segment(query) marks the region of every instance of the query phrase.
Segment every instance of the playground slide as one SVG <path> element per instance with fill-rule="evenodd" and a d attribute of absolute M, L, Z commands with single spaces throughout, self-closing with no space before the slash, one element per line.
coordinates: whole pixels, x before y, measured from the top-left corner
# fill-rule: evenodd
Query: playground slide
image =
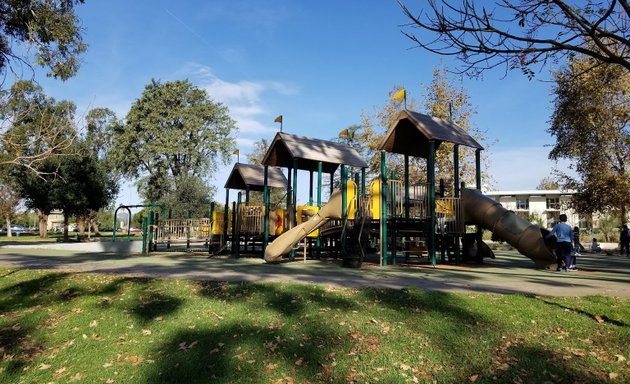
<path fill-rule="evenodd" d="M 342 196 L 340 190 L 336 190 L 331 196 L 328 203 L 321 207 L 319 211 L 307 221 L 290 229 L 281 235 L 268 245 L 265 250 L 264 257 L 265 261 L 271 263 L 280 261 L 282 257 L 290 252 L 293 247 L 304 239 L 309 234 L 323 225 L 331 219 L 341 219 L 342 209 Z"/>
<path fill-rule="evenodd" d="M 491 231 L 500 238 L 514 247 L 522 254 L 530 258 L 538 265 L 546 268 L 555 266 L 556 258 L 552 251 L 554 243 L 545 240 L 541 229 L 513 212 L 505 209 L 498 202 L 475 189 L 462 189 L 462 204 L 466 220 Z"/>

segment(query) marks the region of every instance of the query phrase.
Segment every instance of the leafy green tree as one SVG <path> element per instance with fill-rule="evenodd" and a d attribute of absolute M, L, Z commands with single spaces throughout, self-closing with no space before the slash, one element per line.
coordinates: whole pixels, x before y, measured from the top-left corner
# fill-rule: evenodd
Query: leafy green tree
<path fill-rule="evenodd" d="M 446 67 L 435 67 L 432 82 L 423 88 L 425 92 L 421 112 L 441 119 L 452 120 L 457 125 L 465 130 L 481 144 L 487 147 L 484 133 L 472 125 L 470 120 L 474 114 L 474 110 L 467 94 L 461 83 L 454 85 L 448 77 Z M 361 151 L 361 155 L 365 158 L 369 165 L 369 173 L 373 178 L 380 174 L 380 157 L 377 149 L 386 131 L 391 125 L 399 111 L 403 108 L 402 100 L 390 98 L 401 88 L 397 86 L 391 91 L 389 100 L 385 106 L 376 108 L 374 115 L 363 114 L 361 127 L 349 127 L 347 132 L 352 132 L 352 138 L 348 143 Z M 452 186 L 453 174 L 453 145 L 446 143 L 442 143 L 436 152 L 436 179 L 444 178 L 447 184 Z M 467 148 L 460 147 L 460 180 L 465 182 L 469 185 L 474 184 L 475 176 L 475 162 L 474 151 Z M 426 182 L 426 159 L 411 157 L 410 162 L 410 183 L 415 184 Z M 404 163 L 400 155 L 388 154 L 388 172 L 395 171 L 397 178 L 401 179 L 404 173 Z M 421 104 L 412 98 L 407 98 L 407 106 L 408 110 L 418 110 Z M 482 182 L 487 183 L 492 182 L 487 172 L 482 172 Z"/>
<path fill-rule="evenodd" d="M 172 186 L 173 190 L 160 201 L 167 209 L 171 209 L 172 218 L 207 217 L 210 208 L 212 189 L 200 178 L 196 176 L 185 175 L 181 175 L 173 182 Z"/>
<path fill-rule="evenodd" d="M 555 190 L 559 189 L 560 185 L 559 186 L 559 181 L 550 177 L 544 177 L 536 188 L 538 190 Z"/>
<path fill-rule="evenodd" d="M 106 160 L 112 147 L 115 133 L 123 130 L 123 123 L 119 120 L 114 112 L 107 108 L 93 108 L 86 115 L 86 131 L 83 139 L 84 139 L 89 150 L 98 160 Z"/>
<path fill-rule="evenodd" d="M 581 56 L 573 59 L 565 69 L 555 73 L 555 103 L 549 132 L 555 139 L 555 143 L 549 155 L 552 160 L 565 159 L 569 160 L 576 176 L 561 172 L 564 186 L 578 191 L 573 197 L 573 207 L 579 212 L 617 212 L 622 224 L 626 221 L 630 205 L 628 194 L 630 190 L 630 113 L 630 71 L 622 67 L 614 65 L 595 65 L 593 58 Z"/>
<path fill-rule="evenodd" d="M 63 209 L 65 229 L 64 235 L 67 239 L 67 225 L 71 216 L 86 216 L 89 212 L 98 210 L 108 205 L 115 196 L 118 190 L 117 184 L 98 164 L 95 158 L 90 156 L 73 156 L 46 161 L 45 170 L 56 170 L 39 176 L 22 170 L 23 174 L 16 174 L 16 179 L 19 186 L 21 195 L 25 198 L 27 207 L 36 209 L 44 215 L 48 215 L 54 209 Z M 46 237 L 46 223 L 40 217 L 40 237 Z"/>
<path fill-rule="evenodd" d="M 471 118 L 476 112 L 461 81 L 455 84 L 449 79 L 446 67 L 438 66 L 433 69 L 433 77 L 431 83 L 425 87 L 424 108 L 432 117 L 439 118 L 443 120 L 451 121 L 456 125 L 464 130 L 478 142 L 486 148 L 482 156 L 482 160 L 487 159 L 487 150 L 488 144 L 483 132 L 471 123 Z M 454 144 L 448 143 L 442 143 L 436 152 L 436 178 L 445 180 L 447 186 L 453 185 L 454 164 L 453 157 Z M 476 170 L 474 149 L 463 146 L 459 147 L 459 165 L 460 181 L 470 186 L 475 186 Z M 488 172 L 483 172 L 487 167 L 487 161 L 482 161 L 482 184 L 489 184 L 492 180 Z"/>
<path fill-rule="evenodd" d="M 19 75 L 24 65 L 31 67 L 31 58 L 36 65 L 48 68 L 50 76 L 65 80 L 77 73 L 80 63 L 78 56 L 86 50 L 87 46 L 82 40 L 81 31 L 79 21 L 74 13 L 74 6 L 84 0 L 9 0 L 0 2 L 0 77 L 6 78 L 8 71 Z M 21 48 L 24 45 L 33 46 L 35 54 L 33 59 L 28 56 L 30 50 Z"/>
<path fill-rule="evenodd" d="M 114 132 L 122 128 L 122 124 L 113 111 L 106 108 L 96 108 L 91 110 L 86 113 L 84 134 L 80 138 L 80 143 L 84 149 L 82 152 L 84 156 L 90 156 L 97 166 L 105 179 L 110 183 L 118 183 L 119 175 L 112 163 L 110 152 L 112 145 Z M 98 217 L 100 209 L 96 210 L 89 210 L 76 215 L 77 223 L 79 229 L 79 233 L 83 235 L 87 224 L 94 227 L 95 232 L 98 232 L 98 226 L 100 222 Z"/>
<path fill-rule="evenodd" d="M 0 168 L 5 169 L 17 166 L 38 174 L 42 172 L 40 165 L 49 159 L 58 156 L 76 155 L 76 152 L 72 145 L 76 136 L 76 128 L 74 122 L 75 105 L 68 101 L 58 101 L 45 95 L 41 87 L 30 81 L 23 80 L 14 83 L 9 93 L 4 93 L 0 105 L 0 115 L 6 129 L 0 133 Z"/>
<path fill-rule="evenodd" d="M 188 81 L 161 82 L 154 80 L 146 86 L 140 98 L 134 102 L 126 118 L 126 124 L 121 130 L 116 130 L 111 152 L 116 166 L 125 176 L 142 177 L 138 183 L 138 192 L 149 201 L 158 201 L 168 194 L 171 184 L 171 180 L 186 175 L 209 178 L 220 162 L 227 163 L 236 142 L 232 136 L 236 129 L 234 120 L 229 116 L 227 107 L 210 99 L 206 91 L 193 85 Z"/>
<path fill-rule="evenodd" d="M 601 234 L 605 242 L 613 242 L 618 240 L 618 236 L 616 239 L 614 235 L 619 233 L 619 217 L 615 215 L 611 214 L 607 214 L 599 218 L 598 230 Z"/>
<path fill-rule="evenodd" d="M 15 216 L 17 207 L 20 200 L 20 197 L 13 187 L 7 184 L 0 184 L 0 216 L 5 222 L 7 230 L 7 237 L 12 237 L 11 229 L 10 229 L 12 220 Z"/>
<path fill-rule="evenodd" d="M 423 3 L 425 9 L 418 12 L 410 9 L 400 0 L 400 4 L 410 23 L 404 26 L 403 33 L 418 45 L 432 53 L 457 57 L 462 64 L 460 71 L 476 77 L 487 70 L 499 67 L 505 70 L 520 69 L 529 77 L 534 76 L 535 69 L 580 55 L 590 57 L 588 71 L 602 64 L 626 71 L 630 70 L 630 41 L 628 37 L 628 21 L 630 17 L 630 3 L 626 0 L 605 1 L 585 0 L 580 2 L 565 0 L 544 1 L 538 0 L 506 0 L 494 3 L 490 7 L 487 1 L 473 0 L 429 0 Z M 421 32 L 416 34 L 412 31 L 417 28 Z"/>

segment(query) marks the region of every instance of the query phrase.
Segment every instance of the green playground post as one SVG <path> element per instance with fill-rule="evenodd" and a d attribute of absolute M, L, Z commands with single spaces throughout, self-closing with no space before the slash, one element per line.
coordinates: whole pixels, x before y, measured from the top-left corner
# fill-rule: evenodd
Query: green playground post
<path fill-rule="evenodd" d="M 270 210 L 268 179 L 268 166 L 266 165 L 264 166 L 263 189 L 263 194 L 264 210 L 265 208 L 264 215 L 264 226 L 263 247 L 263 255 L 269 241 L 269 208 Z"/>
<path fill-rule="evenodd" d="M 228 229 L 229 201 L 229 190 L 230 189 L 226 188 L 226 195 L 225 202 L 224 217 L 223 240 L 223 244 L 221 245 L 227 244 L 228 238 Z"/>
<path fill-rule="evenodd" d="M 404 215 L 407 220 L 410 216 L 410 193 L 409 188 L 410 190 L 409 179 L 409 155 L 404 154 L 404 159 L 404 201 L 403 199 L 404 205 Z"/>
<path fill-rule="evenodd" d="M 293 224 L 292 222 L 291 229 L 298 222 L 296 217 L 297 213 L 297 180 L 298 162 L 297 158 L 293 158 L 293 184 L 292 199 L 293 203 L 292 210 Z M 295 250 L 293 247 L 290 253 L 290 260 L 294 259 L 295 255 Z"/>
<path fill-rule="evenodd" d="M 342 229 L 341 245 L 342 255 L 345 254 L 346 246 L 346 238 L 347 212 L 347 175 L 348 177 L 346 165 L 342 164 L 340 170 L 341 175 L 340 176 L 342 204 L 341 217 L 343 231 Z"/>
<path fill-rule="evenodd" d="M 147 253 L 147 233 L 146 228 L 147 230 L 147 218 L 145 217 L 143 217 L 142 228 L 143 229 L 142 236 L 142 255 L 146 255 Z"/>
<path fill-rule="evenodd" d="M 236 253 L 237 244 L 236 238 L 237 234 L 236 229 L 236 223 L 237 219 L 236 214 L 236 202 L 232 202 L 232 224 L 231 249 L 231 253 L 232 255 Z"/>
<path fill-rule="evenodd" d="M 381 259 L 381 265 L 387 265 L 387 173 L 386 156 L 385 151 L 381 150 L 381 180 L 380 184 L 381 188 L 381 213 L 380 217 L 381 235 L 381 253 L 380 251 Z"/>
<path fill-rule="evenodd" d="M 210 207 L 209 220 L 209 224 L 208 245 L 208 253 L 211 254 L 211 250 L 213 237 L 213 232 L 212 228 L 214 223 L 214 217 L 213 219 L 214 214 L 215 204 L 214 202 L 211 202 Z M 169 213 L 170 215 L 170 211 L 169 209 Z"/>
<path fill-rule="evenodd" d="M 240 214 L 242 198 L 242 192 L 239 191 L 237 195 L 237 202 L 235 216 L 236 217 L 236 221 L 233 225 L 233 230 L 235 233 L 236 243 L 235 254 L 236 252 L 236 257 L 240 257 L 240 226 L 241 216 Z"/>
<path fill-rule="evenodd" d="M 436 225 L 435 198 L 435 141 L 431 140 L 429 142 L 429 147 L 427 163 L 427 171 L 428 189 L 428 201 L 430 216 L 428 232 L 428 252 L 433 266 L 436 266 L 436 245 L 435 243 L 436 239 L 435 235 Z"/>
<path fill-rule="evenodd" d="M 476 189 L 481 190 L 481 151 L 480 149 L 476 149 L 475 153 L 476 173 Z"/>
<path fill-rule="evenodd" d="M 391 241 L 392 247 L 390 251 L 390 262 L 392 265 L 396 265 L 396 213 L 396 195 L 397 191 L 396 186 L 396 176 L 395 171 L 392 170 L 390 176 L 391 180 L 393 181 L 392 185 L 391 196 L 392 196 L 391 201 Z"/>
<path fill-rule="evenodd" d="M 311 206 L 313 205 L 313 183 L 314 179 L 313 171 L 309 171 L 309 194 L 308 205 Z"/>
<path fill-rule="evenodd" d="M 317 202 L 318 212 L 320 208 L 321 210 L 322 200 L 322 163 L 320 160 L 318 163 L 317 192 Z M 318 231 L 318 235 L 316 241 L 317 252 L 317 256 L 320 257 L 321 255 L 321 231 Z"/>

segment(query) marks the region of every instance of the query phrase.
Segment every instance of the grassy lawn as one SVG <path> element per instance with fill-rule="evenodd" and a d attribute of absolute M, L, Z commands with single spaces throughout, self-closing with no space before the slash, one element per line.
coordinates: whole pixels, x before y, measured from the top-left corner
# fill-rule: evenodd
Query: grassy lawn
<path fill-rule="evenodd" d="M 630 300 L 604 297 L 570 298 L 534 297 L 515 295 L 437 293 L 418 290 L 341 289 L 310 285 L 232 283 L 132 278 L 108 275 L 64 274 L 41 271 L 0 269 L 0 383 L 415 383 L 419 382 L 458 383 L 581 383 L 630 382 Z"/>

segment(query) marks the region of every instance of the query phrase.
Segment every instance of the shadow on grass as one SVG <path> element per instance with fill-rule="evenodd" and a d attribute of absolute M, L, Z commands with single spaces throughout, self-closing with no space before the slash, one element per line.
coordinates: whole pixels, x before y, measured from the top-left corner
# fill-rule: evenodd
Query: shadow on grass
<path fill-rule="evenodd" d="M 566 306 L 556 302 L 549 301 L 543 298 L 537 298 L 546 304 L 557 307 L 564 310 L 568 310 L 579 314 L 587 317 L 595 321 L 608 323 L 620 327 L 630 327 L 630 324 L 621 320 L 612 319 L 610 317 L 600 313 L 592 313 L 580 308 Z"/>

